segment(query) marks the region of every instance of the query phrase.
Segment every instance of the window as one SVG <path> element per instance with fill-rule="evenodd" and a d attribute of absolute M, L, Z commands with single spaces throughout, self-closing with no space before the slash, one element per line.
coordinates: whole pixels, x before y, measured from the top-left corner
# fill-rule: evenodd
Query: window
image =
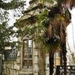
<path fill-rule="evenodd" d="M 57 57 L 60 57 L 60 53 L 59 52 L 55 52 L 54 55 L 55 59 Z"/>
<path fill-rule="evenodd" d="M 60 65 L 60 52 L 55 52 L 54 55 L 54 66 L 57 67 L 55 66 Z"/>
<path fill-rule="evenodd" d="M 24 40 L 23 43 L 23 68 L 32 68 L 33 62 L 32 64 L 33 61 L 32 60 L 33 48 L 33 41 L 31 40 Z"/>

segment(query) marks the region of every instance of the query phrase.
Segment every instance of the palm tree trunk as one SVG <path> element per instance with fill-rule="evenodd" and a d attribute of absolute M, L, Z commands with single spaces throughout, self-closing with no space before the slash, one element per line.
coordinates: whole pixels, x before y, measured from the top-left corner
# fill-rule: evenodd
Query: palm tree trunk
<path fill-rule="evenodd" d="M 66 48 L 66 41 L 65 44 L 62 45 L 62 52 L 63 58 L 64 64 L 63 62 L 64 70 L 64 75 L 67 75 L 67 69 L 66 66 L 67 68 L 66 61 L 67 61 L 66 56 L 66 51 L 67 53 Z"/>
<path fill-rule="evenodd" d="M 53 68 L 54 62 L 54 54 L 51 52 L 49 52 L 49 64 L 50 74 L 48 75 L 52 75 L 53 74 L 53 70 L 54 66 Z"/>
<path fill-rule="evenodd" d="M 60 59 L 61 57 L 60 61 L 60 65 L 63 65 L 63 61 L 62 57 L 63 59 L 62 50 L 60 53 Z"/>

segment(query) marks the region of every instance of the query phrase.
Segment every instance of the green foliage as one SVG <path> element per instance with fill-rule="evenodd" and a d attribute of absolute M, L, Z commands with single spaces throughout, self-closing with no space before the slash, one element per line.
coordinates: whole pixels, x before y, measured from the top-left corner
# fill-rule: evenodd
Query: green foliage
<path fill-rule="evenodd" d="M 7 9 L 14 9 L 20 7 L 20 6 L 23 7 L 25 2 L 23 1 L 20 2 L 16 0 L 13 0 L 9 3 L 0 2 L 0 8 Z"/>
<path fill-rule="evenodd" d="M 10 36 L 7 35 L 7 31 L 5 27 L 5 25 L 0 25 L 0 50 L 4 50 L 4 48 L 5 40 Z M 5 38 L 5 36 L 6 36 L 6 37 Z"/>
<path fill-rule="evenodd" d="M 6 22 L 2 22 L 4 23 L 0 24 L 0 52 L 2 52 L 3 53 L 5 49 L 5 47 L 9 47 L 9 46 L 13 48 L 15 46 L 16 42 L 15 43 L 13 42 L 9 42 L 12 40 L 10 39 L 12 35 L 13 36 L 15 34 L 15 30 L 14 32 L 13 27 L 9 27 L 8 29 Z"/>
<path fill-rule="evenodd" d="M 65 1 L 66 0 L 55 0 L 59 3 L 61 3 Z"/>
<path fill-rule="evenodd" d="M 49 10 L 45 9 L 44 10 L 41 14 L 37 15 L 38 19 L 38 23 L 43 22 L 44 19 L 45 21 L 45 17 L 46 19 L 48 15 L 48 11 Z"/>

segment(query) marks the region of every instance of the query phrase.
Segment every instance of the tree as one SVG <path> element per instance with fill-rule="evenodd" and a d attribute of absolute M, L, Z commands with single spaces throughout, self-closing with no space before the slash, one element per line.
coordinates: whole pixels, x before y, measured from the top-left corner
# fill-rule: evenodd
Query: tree
<path fill-rule="evenodd" d="M 12 0 L 11 2 L 6 3 L 1 0 L 0 3 L 0 8 L 7 9 L 5 10 L 10 9 L 14 9 L 19 7 L 23 7 L 25 3 L 25 1 Z"/>
<path fill-rule="evenodd" d="M 10 42 L 11 41 L 10 38 L 14 33 L 14 30 L 12 28 L 14 27 L 9 28 L 11 27 L 7 28 L 7 25 L 5 21 L 4 23 L 0 24 L 0 52 L 3 53 L 5 49 L 5 47 L 11 47 L 12 46 Z"/>
<path fill-rule="evenodd" d="M 17 33 L 15 32 L 17 31 L 13 30 L 14 26 L 8 26 L 10 25 L 12 24 L 8 24 L 9 19 L 10 21 L 9 16 L 9 12 L 7 11 L 12 10 L 14 11 L 16 9 L 17 10 L 18 8 L 18 11 L 21 7 L 22 9 L 25 4 L 25 1 L 13 0 L 11 2 L 7 2 L 7 3 L 2 0 L 0 0 L 0 52 L 3 53 L 5 49 L 6 46 L 8 46 L 12 47 L 12 49 L 16 46 L 16 42 L 9 42 L 14 40 L 9 39 L 13 36 L 15 37 Z M 15 11 L 14 15 L 16 13 Z M 17 15 L 18 15 L 18 14 L 17 13 Z M 15 15 L 14 16 L 15 18 Z"/>
<path fill-rule="evenodd" d="M 24 7 L 26 5 L 26 2 L 25 1 L 20 1 L 20 0 L 11 0 L 10 2 L 5 2 L 4 0 L 2 0 L 2 2 L 0 2 L 0 21 L 2 23 L 2 22 L 7 21 L 8 22 L 10 19 L 9 19 L 9 15 L 10 13 L 9 12 L 12 11 L 12 13 L 14 13 L 13 15 L 14 17 L 21 17 L 22 14 L 21 12 L 24 9 Z M 15 13 L 14 12 L 15 12 Z M 15 18 L 14 18 L 15 19 Z"/>
<path fill-rule="evenodd" d="M 74 6 L 75 8 L 75 0 L 65 0 L 64 4 L 66 5 L 64 6 L 68 8 L 68 6 L 71 10 Z"/>

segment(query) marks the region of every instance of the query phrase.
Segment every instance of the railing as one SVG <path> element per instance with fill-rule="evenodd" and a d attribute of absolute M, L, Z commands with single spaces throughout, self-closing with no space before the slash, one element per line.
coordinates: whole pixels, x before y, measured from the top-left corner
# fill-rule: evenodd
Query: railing
<path fill-rule="evenodd" d="M 66 71 L 67 75 L 75 75 L 75 66 L 71 66 L 69 64 L 66 69 Z M 56 75 L 64 75 L 64 66 L 57 66 L 56 71 Z"/>

